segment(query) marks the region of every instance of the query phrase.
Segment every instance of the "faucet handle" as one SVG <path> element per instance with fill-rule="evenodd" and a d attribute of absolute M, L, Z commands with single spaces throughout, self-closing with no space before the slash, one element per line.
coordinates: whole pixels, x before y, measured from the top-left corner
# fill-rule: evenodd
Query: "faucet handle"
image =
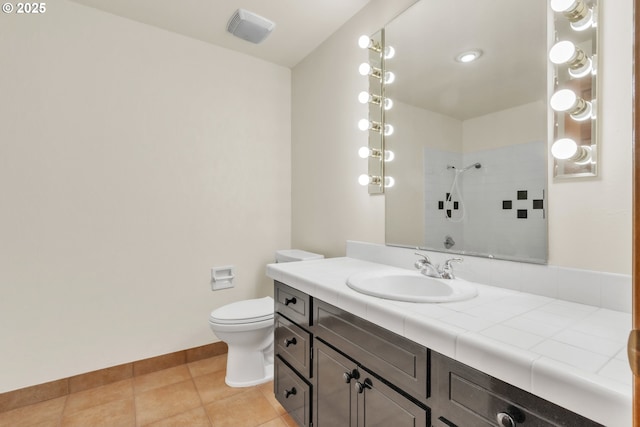
<path fill-rule="evenodd" d="M 415 254 L 423 258 L 418 260 L 414 263 L 415 268 L 417 269 L 421 269 L 425 267 L 427 265 L 431 264 L 431 261 L 428 255 L 419 252 L 415 252 Z"/>
<path fill-rule="evenodd" d="M 463 258 L 452 258 L 447 260 L 446 260 L 442 268 L 442 272 L 441 273 L 443 278 L 448 279 L 455 279 L 453 272 L 452 262 L 463 262 Z"/>

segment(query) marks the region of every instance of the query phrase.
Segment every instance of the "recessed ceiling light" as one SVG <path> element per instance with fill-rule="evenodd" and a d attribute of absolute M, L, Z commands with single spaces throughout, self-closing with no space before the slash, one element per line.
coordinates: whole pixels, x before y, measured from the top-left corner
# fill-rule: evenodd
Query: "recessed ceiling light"
<path fill-rule="evenodd" d="M 466 63 L 472 62 L 476 60 L 481 57 L 483 52 L 481 50 L 477 49 L 472 49 L 474 50 L 465 51 L 459 54 L 455 58 L 457 62 Z"/>

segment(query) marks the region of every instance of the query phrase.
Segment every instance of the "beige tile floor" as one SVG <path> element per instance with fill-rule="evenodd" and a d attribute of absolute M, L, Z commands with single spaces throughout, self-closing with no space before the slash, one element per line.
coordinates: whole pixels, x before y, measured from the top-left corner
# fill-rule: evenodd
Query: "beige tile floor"
<path fill-rule="evenodd" d="M 143 426 L 156 427 L 293 427 L 297 424 L 287 415 L 274 396 L 272 382 L 250 388 L 231 388 L 224 383 L 226 354 L 133 378 L 17 409 L 0 414 L 0 427 L 139 427 Z"/>

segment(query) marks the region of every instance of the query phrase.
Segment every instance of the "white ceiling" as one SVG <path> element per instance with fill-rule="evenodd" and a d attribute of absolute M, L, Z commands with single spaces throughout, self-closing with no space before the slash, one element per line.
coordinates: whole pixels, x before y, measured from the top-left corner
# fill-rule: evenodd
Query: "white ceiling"
<path fill-rule="evenodd" d="M 299 62 L 367 4 L 371 0 L 123 0 L 72 0 L 72 1 L 120 16 L 250 55 L 290 68 Z M 237 8 L 248 10 L 275 22 L 276 26 L 272 34 L 263 42 L 257 45 L 237 38 L 226 31 L 227 23 Z"/>

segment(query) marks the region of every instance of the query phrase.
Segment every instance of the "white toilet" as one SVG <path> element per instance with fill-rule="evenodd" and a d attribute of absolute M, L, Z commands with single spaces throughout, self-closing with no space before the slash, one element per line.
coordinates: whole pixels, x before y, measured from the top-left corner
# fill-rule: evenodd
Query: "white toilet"
<path fill-rule="evenodd" d="M 232 387 L 246 387 L 264 383 L 273 380 L 274 349 L 273 344 L 274 320 L 274 300 L 270 296 L 264 298 L 245 300 L 232 303 L 219 308 L 211 312 L 209 319 L 209 325 L 216 336 L 228 345 L 227 365 L 225 383 Z M 324 258 L 320 255 L 300 250 L 281 250 L 276 252 L 276 262 L 301 261 Z"/>

